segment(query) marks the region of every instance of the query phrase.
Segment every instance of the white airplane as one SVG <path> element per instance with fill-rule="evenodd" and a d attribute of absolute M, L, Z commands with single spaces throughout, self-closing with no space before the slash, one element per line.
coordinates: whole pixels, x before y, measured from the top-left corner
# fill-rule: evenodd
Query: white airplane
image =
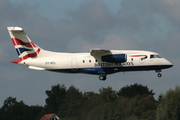
<path fill-rule="evenodd" d="M 88 74 L 99 75 L 99 79 L 102 80 L 106 80 L 106 76 L 109 74 L 118 73 L 116 72 L 135 71 L 145 71 L 154 70 L 158 73 L 157 76 L 161 78 L 161 69 L 164 69 L 169 68 L 173 66 L 169 61 L 162 57 L 157 53 L 148 51 L 126 50 L 112 50 L 96 49 L 92 49 L 91 48 L 90 53 L 69 53 L 53 52 L 45 50 L 41 48 L 34 44 L 26 34 L 22 28 L 18 27 L 7 27 L 8 30 L 13 43 L 16 50 L 19 56 L 20 60 L 10 61 L 13 63 L 29 66 L 30 69 L 42 70 L 46 70 L 55 72 L 68 73 L 83 73 Z"/>

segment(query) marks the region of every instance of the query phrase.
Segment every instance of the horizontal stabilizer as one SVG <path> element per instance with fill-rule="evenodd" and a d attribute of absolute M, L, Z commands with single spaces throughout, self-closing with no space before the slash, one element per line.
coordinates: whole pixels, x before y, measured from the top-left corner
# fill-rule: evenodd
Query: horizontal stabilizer
<path fill-rule="evenodd" d="M 41 70 L 45 70 L 45 68 L 37 67 L 33 66 L 29 66 L 29 69 Z"/>

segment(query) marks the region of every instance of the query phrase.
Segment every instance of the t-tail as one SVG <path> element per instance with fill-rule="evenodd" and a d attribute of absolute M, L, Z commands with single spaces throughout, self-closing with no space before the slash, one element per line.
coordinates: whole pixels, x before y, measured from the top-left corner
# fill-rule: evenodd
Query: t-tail
<path fill-rule="evenodd" d="M 19 27 L 7 27 L 8 30 L 13 43 L 15 48 L 20 60 L 10 61 L 13 63 L 18 63 L 26 59 L 31 58 L 37 58 L 39 53 L 40 53 L 41 49 L 42 48 L 37 47 L 30 39 L 25 33 L 23 29 Z"/>

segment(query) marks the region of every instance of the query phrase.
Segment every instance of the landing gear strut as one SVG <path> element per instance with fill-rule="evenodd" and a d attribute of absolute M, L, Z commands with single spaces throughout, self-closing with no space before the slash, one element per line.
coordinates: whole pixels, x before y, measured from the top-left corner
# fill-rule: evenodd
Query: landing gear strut
<path fill-rule="evenodd" d="M 99 79 L 105 81 L 106 79 L 106 75 L 104 74 L 100 74 Z"/>

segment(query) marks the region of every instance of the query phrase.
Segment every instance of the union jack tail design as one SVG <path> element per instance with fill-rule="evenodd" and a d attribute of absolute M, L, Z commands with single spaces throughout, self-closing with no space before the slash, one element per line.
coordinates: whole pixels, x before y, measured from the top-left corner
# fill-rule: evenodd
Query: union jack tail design
<path fill-rule="evenodd" d="M 19 27 L 9 27 L 7 28 L 8 30 L 13 43 L 18 55 L 20 60 L 16 61 L 11 61 L 14 63 L 15 63 L 19 62 L 28 58 L 34 58 L 38 57 L 39 52 L 40 54 L 41 49 L 37 47 L 36 46 L 25 33 L 23 29 Z"/>

